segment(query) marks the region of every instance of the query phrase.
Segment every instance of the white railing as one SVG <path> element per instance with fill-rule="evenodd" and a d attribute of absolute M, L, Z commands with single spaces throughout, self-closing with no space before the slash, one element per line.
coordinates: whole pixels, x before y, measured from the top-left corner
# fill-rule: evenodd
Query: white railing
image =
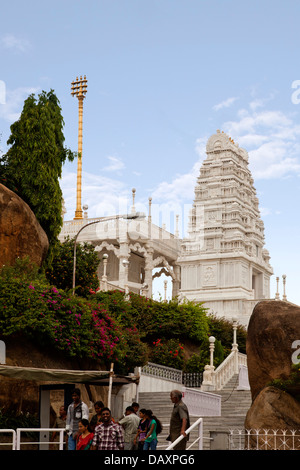
<path fill-rule="evenodd" d="M 221 396 L 213 393 L 189 388 L 184 388 L 183 393 L 184 401 L 188 407 L 190 416 L 197 416 L 206 417 L 217 416 L 221 416 Z"/>
<path fill-rule="evenodd" d="M 240 365 L 239 368 L 239 381 L 237 389 L 240 390 L 250 390 L 250 387 L 248 373 L 248 369 L 246 365 Z"/>
<path fill-rule="evenodd" d="M 22 444 L 23 445 L 34 445 L 38 444 L 41 445 L 46 446 L 50 444 L 52 445 L 54 444 L 58 445 L 60 451 L 64 449 L 64 437 L 65 429 L 61 428 L 17 428 L 16 433 L 16 450 L 20 450 Z M 32 432 L 30 433 L 36 432 L 40 434 L 40 440 L 29 442 L 25 441 L 21 441 L 21 436 L 22 432 Z M 47 437 L 48 432 L 49 433 L 53 433 L 54 432 L 58 432 L 59 434 L 59 441 L 58 443 L 52 442 L 42 439 L 41 438 L 41 433 L 45 433 L 47 434 L 43 437 Z"/>
<path fill-rule="evenodd" d="M 234 375 L 239 373 L 241 366 L 246 367 L 241 371 L 244 375 L 244 381 L 246 380 L 247 370 L 247 356 L 237 351 L 232 351 L 218 367 L 215 371 L 214 368 L 215 367 L 207 365 L 203 373 L 203 380 L 201 388 L 206 391 L 217 390 L 221 390 L 229 381 Z"/>
<path fill-rule="evenodd" d="M 215 389 L 220 391 L 224 386 L 234 375 L 238 373 L 238 369 L 240 365 L 247 365 L 247 356 L 244 354 L 238 352 L 232 351 L 226 358 L 217 368 L 213 373 Z"/>
<path fill-rule="evenodd" d="M 140 239 L 147 239 L 149 238 L 155 242 L 156 241 L 164 242 L 171 248 L 179 251 L 180 240 L 173 234 L 169 232 L 164 228 L 162 228 L 146 220 L 133 220 L 127 221 L 120 219 L 114 219 L 107 221 L 102 218 L 87 218 L 76 220 L 64 221 L 59 237 L 61 239 L 68 236 L 72 237 L 75 236 L 82 226 L 89 224 L 91 222 L 99 222 L 103 219 L 103 223 L 96 224 L 96 226 L 87 227 L 85 230 L 85 237 L 88 241 L 90 235 L 94 236 L 97 235 L 98 239 L 106 239 L 109 233 L 110 238 L 118 238 L 121 233 L 126 234 L 129 229 L 131 232 L 135 232 L 140 235 Z M 84 240 L 83 235 L 79 239 Z"/>
<path fill-rule="evenodd" d="M 188 450 L 194 445 L 198 442 L 198 450 L 203 450 L 203 418 L 199 418 L 196 422 L 191 425 L 186 431 L 186 435 L 189 435 L 194 428 L 198 427 L 198 437 L 191 443 L 189 445 L 186 450 Z M 174 447 L 185 438 L 181 435 L 164 450 L 173 450 Z"/>
<path fill-rule="evenodd" d="M 10 446 L 13 448 L 10 450 L 16 450 L 16 441 L 17 443 L 16 435 L 16 431 L 12 429 L 0 429 L 0 433 L 5 434 L 10 434 L 12 435 L 12 439 L 11 442 L 6 442 L 0 443 L 0 446 Z"/>
<path fill-rule="evenodd" d="M 300 430 L 282 430 L 264 429 L 246 430 L 244 429 L 240 430 L 237 429 L 233 430 L 229 430 L 229 450 L 300 450 Z"/>
<path fill-rule="evenodd" d="M 141 373 L 145 375 L 151 376 L 180 384 L 182 384 L 182 371 L 180 370 L 149 362 L 146 365 L 141 368 Z"/>

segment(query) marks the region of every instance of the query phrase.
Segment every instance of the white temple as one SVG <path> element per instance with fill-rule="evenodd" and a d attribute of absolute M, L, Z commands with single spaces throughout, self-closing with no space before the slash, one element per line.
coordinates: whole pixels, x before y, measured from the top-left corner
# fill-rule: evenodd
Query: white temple
<path fill-rule="evenodd" d="M 88 241 L 94 244 L 102 260 L 99 269 L 100 289 L 118 288 L 128 291 L 138 292 L 149 297 L 152 297 L 152 280 L 163 273 L 172 279 L 172 295 L 204 303 L 211 313 L 230 319 L 236 317 L 238 321 L 246 326 L 254 306 L 258 301 L 270 298 L 270 277 L 273 273 L 269 260 L 269 254 L 264 245 L 264 225 L 261 219 L 253 180 L 248 165 L 248 154 L 223 132 L 219 131 L 208 140 L 206 149 L 207 157 L 202 165 L 195 189 L 195 197 L 190 218 L 188 237 L 181 240 L 176 236 L 153 224 L 151 218 L 151 198 L 149 198 L 149 212 L 147 220 L 126 221 L 119 219 L 92 225 L 83 230 L 78 241 Z M 65 222 L 60 237 L 61 241 L 67 236 L 74 237 L 82 226 L 99 219 L 82 218 Z"/>
<path fill-rule="evenodd" d="M 202 165 L 195 190 L 195 197 L 192 212 L 190 216 L 189 236 L 182 241 L 181 253 L 177 261 L 181 269 L 181 296 L 191 300 L 203 301 L 213 314 L 227 318 L 237 317 L 240 323 L 246 325 L 254 306 L 258 301 L 270 298 L 270 276 L 274 273 L 269 263 L 269 254 L 264 245 L 264 225 L 261 219 L 253 180 L 248 165 L 248 154 L 223 132 L 218 131 L 208 140 L 206 148 L 207 157 Z"/>

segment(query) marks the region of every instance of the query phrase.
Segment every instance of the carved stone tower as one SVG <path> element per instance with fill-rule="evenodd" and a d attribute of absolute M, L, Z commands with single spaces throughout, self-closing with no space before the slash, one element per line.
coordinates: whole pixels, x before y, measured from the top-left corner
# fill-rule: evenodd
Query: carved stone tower
<path fill-rule="evenodd" d="M 240 323 L 247 325 L 254 305 L 260 300 L 270 298 L 270 276 L 274 273 L 269 263 L 269 254 L 264 245 L 264 225 L 260 215 L 254 182 L 248 166 L 248 153 L 223 132 L 218 131 L 208 140 L 206 148 L 207 157 L 202 165 L 196 186 L 194 204 L 190 215 L 189 234 L 187 238 L 183 239 L 182 250 L 178 263 L 181 267 L 181 296 L 190 300 L 203 301 L 211 313 L 230 319 L 237 317 Z"/>

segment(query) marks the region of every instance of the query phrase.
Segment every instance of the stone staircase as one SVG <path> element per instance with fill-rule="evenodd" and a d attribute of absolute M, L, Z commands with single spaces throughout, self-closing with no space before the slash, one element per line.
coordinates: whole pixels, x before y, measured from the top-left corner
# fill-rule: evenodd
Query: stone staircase
<path fill-rule="evenodd" d="M 238 383 L 238 377 L 236 374 L 221 391 L 213 392 L 221 396 L 221 417 L 203 417 L 203 450 L 209 450 L 212 448 L 217 448 L 217 441 L 211 442 L 211 432 L 227 433 L 231 429 L 240 430 L 244 430 L 244 423 L 247 412 L 251 405 L 251 392 L 248 390 L 237 390 L 236 387 Z M 161 422 L 165 426 L 162 432 L 158 437 L 158 450 L 162 450 L 166 448 L 168 444 L 166 440 L 168 433 L 168 427 L 173 405 L 171 401 L 169 392 L 154 392 L 148 393 L 144 392 L 139 394 L 139 400 L 140 408 L 151 409 L 153 413 Z M 198 436 L 198 429 L 196 428 L 191 432 L 190 439 L 191 444 Z M 191 417 L 191 425 L 199 418 L 197 417 Z M 198 450 L 198 444 L 196 443 L 190 450 Z M 227 446 L 227 438 L 226 444 L 220 444 Z"/>

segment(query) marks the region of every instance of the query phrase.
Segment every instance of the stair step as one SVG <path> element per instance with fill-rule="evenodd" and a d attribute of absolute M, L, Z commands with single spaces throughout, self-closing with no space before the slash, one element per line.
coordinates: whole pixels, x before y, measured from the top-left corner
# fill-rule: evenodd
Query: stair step
<path fill-rule="evenodd" d="M 235 390 L 238 383 L 237 378 L 235 375 L 222 390 L 213 393 L 221 396 L 221 410 L 222 416 L 218 417 L 203 417 L 203 450 L 209 450 L 211 446 L 210 433 L 214 431 L 229 432 L 230 429 L 243 429 L 246 416 L 252 402 L 251 394 L 250 390 Z M 158 443 L 158 448 L 162 449 L 167 447 L 168 443 L 166 439 L 168 432 L 168 426 L 173 406 L 171 401 L 169 392 L 140 392 L 139 399 L 140 408 L 151 409 L 153 413 L 165 426 L 162 432 L 159 436 Z M 196 428 L 191 432 L 190 443 L 194 441 L 198 435 L 198 429 Z M 193 424 L 199 417 L 191 417 L 191 424 Z M 198 449 L 198 442 L 190 448 L 193 450 Z"/>

